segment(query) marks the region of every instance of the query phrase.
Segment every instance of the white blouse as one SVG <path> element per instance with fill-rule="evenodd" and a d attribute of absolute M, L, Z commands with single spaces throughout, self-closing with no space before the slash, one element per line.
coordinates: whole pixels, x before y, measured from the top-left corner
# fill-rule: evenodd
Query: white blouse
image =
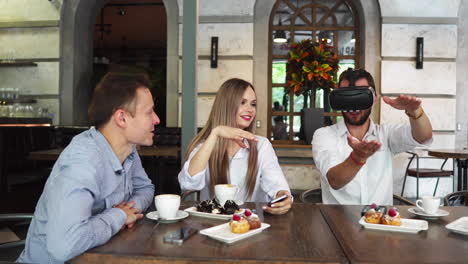
<path fill-rule="evenodd" d="M 237 201 L 267 202 L 274 198 L 279 190 L 285 190 L 290 191 L 288 184 L 278 162 L 277 157 L 271 144 L 266 137 L 256 136 L 258 140 L 257 144 L 258 156 L 258 172 L 256 178 L 256 184 L 250 200 L 246 198 L 247 189 L 246 188 L 246 175 L 248 167 L 248 160 L 250 148 L 246 140 L 247 148 L 242 148 L 230 159 L 228 179 L 229 183 L 236 185 L 240 188 L 235 199 Z M 200 172 L 192 176 L 189 175 L 188 170 L 191 159 L 198 151 L 204 143 L 200 143 L 190 154 L 178 176 L 180 186 L 182 190 L 200 190 L 200 200 L 210 199 L 214 197 L 209 187 L 210 183 L 210 174 L 208 165 Z"/>

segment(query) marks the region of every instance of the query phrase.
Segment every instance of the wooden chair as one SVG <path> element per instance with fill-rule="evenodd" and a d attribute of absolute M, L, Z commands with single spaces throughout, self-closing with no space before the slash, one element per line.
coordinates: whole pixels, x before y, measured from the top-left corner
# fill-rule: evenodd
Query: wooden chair
<path fill-rule="evenodd" d="M 321 188 L 313 188 L 315 189 L 310 189 L 303 192 L 300 197 L 301 202 L 308 203 L 322 204 L 322 195 Z M 414 206 L 416 205 L 412 202 L 398 195 L 394 194 L 393 195 L 393 204 L 396 205 L 409 205 Z"/>
<path fill-rule="evenodd" d="M 434 189 L 433 196 L 435 196 L 439 182 L 441 177 L 449 177 L 453 175 L 453 170 L 445 170 L 443 169 L 448 159 L 444 160 L 440 168 L 441 169 L 423 168 L 420 167 L 420 159 L 427 158 L 432 158 L 430 157 L 420 157 L 420 155 L 415 152 L 406 152 L 412 155 L 410 159 L 406 168 L 401 194 L 403 197 L 407 177 L 416 177 L 416 199 L 419 199 L 419 178 L 438 178 Z M 416 168 L 409 168 L 414 160 L 416 161 Z"/>
<path fill-rule="evenodd" d="M 444 205 L 447 206 L 468 206 L 468 191 L 464 190 L 466 191 L 461 191 L 453 192 L 449 194 L 444 197 Z"/>

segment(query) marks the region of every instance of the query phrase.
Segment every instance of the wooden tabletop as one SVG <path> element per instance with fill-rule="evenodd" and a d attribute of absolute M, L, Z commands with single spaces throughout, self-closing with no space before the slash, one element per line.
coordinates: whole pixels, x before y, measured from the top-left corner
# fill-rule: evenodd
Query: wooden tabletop
<path fill-rule="evenodd" d="M 445 225 L 463 216 L 468 216 L 468 207 L 443 207 L 444 210 L 449 211 L 450 215 L 437 220 L 429 221 L 429 230 L 420 232 L 416 234 L 410 234 L 395 232 L 367 230 L 360 226 L 358 222 L 360 218 L 360 212 L 363 206 L 354 206 L 322 205 L 321 211 L 342 247 L 346 255 L 351 263 L 391 263 L 395 264 L 412 263 L 468 263 L 468 237 L 463 235 L 453 233 L 446 229 Z M 412 214 L 407 211 L 408 206 L 397 206 L 403 218 L 414 218 Z"/>
<path fill-rule="evenodd" d="M 428 151 L 428 155 L 429 155 L 441 158 L 449 158 L 464 159 L 468 159 L 468 149 L 463 149 L 459 148 L 461 149 L 429 149 Z"/>
<path fill-rule="evenodd" d="M 142 146 L 138 151 L 139 155 L 143 157 L 155 157 L 166 156 L 179 157 L 180 147 L 176 146 L 154 146 L 146 147 Z M 58 148 L 54 149 L 51 149 L 39 151 L 29 152 L 29 159 L 34 160 L 44 160 L 53 161 L 57 160 L 59 156 L 63 150 L 63 148 Z"/>
<path fill-rule="evenodd" d="M 147 219 L 140 220 L 132 230 L 123 230 L 104 245 L 92 249 L 71 261 L 74 263 L 203 263 L 295 263 L 348 263 L 346 258 L 324 219 L 318 206 L 311 204 L 295 204 L 290 212 L 283 216 L 264 215 L 260 204 L 248 203 L 242 207 L 255 209 L 262 221 L 268 223 L 271 227 L 256 235 L 232 244 L 225 244 L 200 234 L 196 234 L 181 245 L 163 243 L 163 237 L 167 232 L 177 230 L 182 227 L 191 227 L 199 230 L 227 222 L 222 220 L 214 220 L 191 216 L 177 223 L 167 224 L 160 223 Z"/>

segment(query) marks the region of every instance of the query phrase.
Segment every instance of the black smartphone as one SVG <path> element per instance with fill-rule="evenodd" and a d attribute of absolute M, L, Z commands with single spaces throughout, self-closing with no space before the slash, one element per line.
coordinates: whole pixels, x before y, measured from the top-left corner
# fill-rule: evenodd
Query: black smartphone
<path fill-rule="evenodd" d="M 270 206 L 275 203 L 285 200 L 288 196 L 289 195 L 284 194 L 286 195 L 283 195 L 272 200 L 268 203 L 268 206 Z"/>
<path fill-rule="evenodd" d="M 181 245 L 186 240 L 198 232 L 198 230 L 193 228 L 187 227 L 183 227 L 178 230 L 169 232 L 164 235 L 163 241 L 166 243 L 171 243 Z"/>

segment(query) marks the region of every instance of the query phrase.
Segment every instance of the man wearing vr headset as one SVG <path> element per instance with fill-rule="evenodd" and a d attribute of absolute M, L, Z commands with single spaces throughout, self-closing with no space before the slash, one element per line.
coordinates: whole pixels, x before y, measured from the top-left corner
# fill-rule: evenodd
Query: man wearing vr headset
<path fill-rule="evenodd" d="M 392 160 L 393 155 L 419 147 L 426 147 L 432 143 L 432 126 L 421 105 L 421 101 L 412 96 L 401 95 L 394 99 L 384 96 L 383 101 L 398 110 L 404 110 L 409 119 L 409 124 L 392 125 L 376 124 L 370 119 L 372 104 L 379 98 L 375 94 L 375 86 L 373 78 L 367 71 L 360 69 L 349 69 L 340 75 L 339 86 L 331 96 L 330 100 L 334 109 L 343 111 L 343 120 L 334 125 L 318 129 L 313 136 L 312 147 L 314 161 L 321 174 L 322 199 L 324 203 L 333 204 L 368 204 L 375 203 L 383 205 L 393 205 L 393 195 Z"/>

